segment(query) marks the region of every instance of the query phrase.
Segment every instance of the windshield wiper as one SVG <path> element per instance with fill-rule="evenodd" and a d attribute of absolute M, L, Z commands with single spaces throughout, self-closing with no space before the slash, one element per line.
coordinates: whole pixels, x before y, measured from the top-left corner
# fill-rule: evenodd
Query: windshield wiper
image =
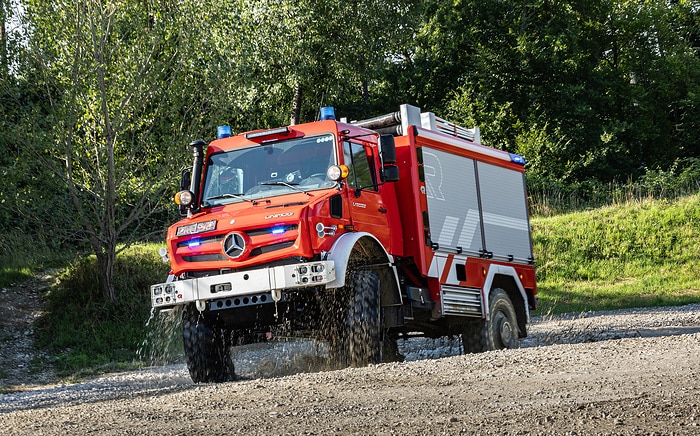
<path fill-rule="evenodd" d="M 258 183 L 261 185 L 270 186 L 285 186 L 303 193 L 307 195 L 307 196 L 311 196 L 312 195 L 308 192 L 297 187 L 298 183 L 292 184 L 291 184 L 281 181 L 265 181 L 267 182 L 262 182 Z"/>
<path fill-rule="evenodd" d="M 236 198 L 253 203 L 253 204 L 257 204 L 257 202 L 253 200 L 242 197 L 246 194 L 238 194 L 226 193 L 224 194 L 218 195 L 206 198 L 205 201 L 206 202 L 213 200 L 225 198 Z"/>
<path fill-rule="evenodd" d="M 309 204 L 305 201 L 297 201 L 299 202 L 294 202 L 282 204 L 266 206 L 266 209 L 272 208 L 287 207 L 301 205 Z"/>

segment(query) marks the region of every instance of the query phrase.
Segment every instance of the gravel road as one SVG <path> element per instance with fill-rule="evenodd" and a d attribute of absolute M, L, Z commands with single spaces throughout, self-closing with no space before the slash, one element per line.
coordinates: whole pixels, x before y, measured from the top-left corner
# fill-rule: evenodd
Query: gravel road
<path fill-rule="evenodd" d="M 700 434 L 700 303 L 681 307 L 628 310 L 535 318 L 520 349 L 462 356 L 458 340 L 411 340 L 399 343 L 406 362 L 332 371 L 323 370 L 314 354 L 316 347 L 306 341 L 280 342 L 243 350 L 237 358 L 237 369 L 243 373 L 242 380 L 218 385 L 193 385 L 183 364 L 99 377 L 80 384 L 37 387 L 31 390 L 0 395 L 0 434 L 128 434 L 218 435 L 239 433 L 252 434 L 389 434 L 406 435 L 481 434 Z"/>

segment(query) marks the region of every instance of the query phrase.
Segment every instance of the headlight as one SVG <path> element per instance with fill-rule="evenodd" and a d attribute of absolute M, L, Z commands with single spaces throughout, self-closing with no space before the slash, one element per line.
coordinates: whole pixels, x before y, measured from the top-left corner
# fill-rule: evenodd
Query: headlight
<path fill-rule="evenodd" d="M 347 177 L 349 173 L 349 168 L 345 165 L 334 165 L 329 167 L 327 171 L 327 176 L 330 180 L 334 181 L 338 181 Z"/>
<path fill-rule="evenodd" d="M 194 197 L 192 192 L 185 190 L 179 192 L 175 194 L 175 198 L 174 199 L 175 203 L 181 206 L 188 206 L 192 204 Z"/>

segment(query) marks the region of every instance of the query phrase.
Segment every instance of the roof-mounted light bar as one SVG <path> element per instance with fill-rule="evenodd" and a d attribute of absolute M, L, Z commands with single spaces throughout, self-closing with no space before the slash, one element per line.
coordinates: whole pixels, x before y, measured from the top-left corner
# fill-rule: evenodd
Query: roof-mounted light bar
<path fill-rule="evenodd" d="M 246 133 L 245 136 L 246 139 L 252 139 L 264 137 L 268 136 L 281 135 L 287 135 L 290 133 L 290 129 L 287 127 L 278 128 L 269 130 L 254 132 Z"/>

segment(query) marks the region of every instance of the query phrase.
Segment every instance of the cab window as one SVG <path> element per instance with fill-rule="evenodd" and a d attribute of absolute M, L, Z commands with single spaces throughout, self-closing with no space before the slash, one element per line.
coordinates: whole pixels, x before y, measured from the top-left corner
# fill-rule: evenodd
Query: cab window
<path fill-rule="evenodd" d="M 349 169 L 349 174 L 347 180 L 350 187 L 355 188 L 364 188 L 376 190 L 376 184 L 374 174 L 374 163 L 371 155 L 368 155 L 365 149 L 361 144 L 349 142 L 344 142 L 343 146 L 344 162 Z"/>

